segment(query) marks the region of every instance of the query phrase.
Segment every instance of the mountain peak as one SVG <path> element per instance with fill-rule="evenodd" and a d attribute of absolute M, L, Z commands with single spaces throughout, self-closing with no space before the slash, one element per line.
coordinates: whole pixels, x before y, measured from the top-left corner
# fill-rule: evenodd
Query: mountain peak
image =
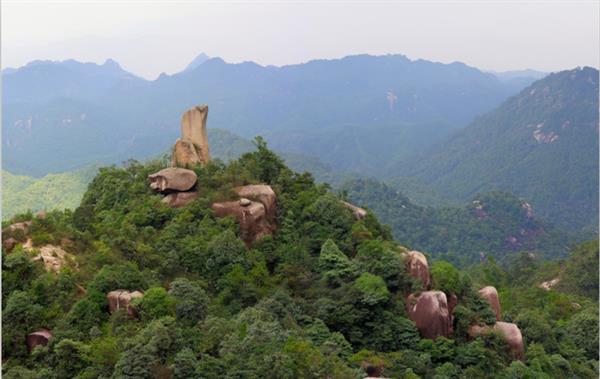
<path fill-rule="evenodd" d="M 187 72 L 193 70 L 211 58 L 203 52 L 202 52 L 193 59 L 186 67 L 183 71 L 183 72 Z"/>

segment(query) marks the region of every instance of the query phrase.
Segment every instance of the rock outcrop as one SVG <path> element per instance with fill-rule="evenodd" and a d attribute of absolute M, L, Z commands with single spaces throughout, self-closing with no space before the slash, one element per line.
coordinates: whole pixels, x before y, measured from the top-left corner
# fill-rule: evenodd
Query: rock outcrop
<path fill-rule="evenodd" d="M 430 284 L 430 278 L 427 259 L 423 253 L 416 251 L 411 251 L 407 253 L 403 253 L 406 269 L 410 276 L 416 279 L 420 279 L 423 285 L 423 289 L 428 289 Z"/>
<path fill-rule="evenodd" d="M 524 355 L 524 345 L 522 335 L 520 330 L 516 324 L 498 321 L 492 327 L 485 325 L 474 325 L 469 328 L 469 336 L 472 338 L 489 333 L 493 330 L 503 336 L 513 357 L 516 359 L 523 359 Z"/>
<path fill-rule="evenodd" d="M 268 235 L 272 235 L 276 231 L 277 205 L 276 195 L 270 186 L 266 185 L 249 185 L 236 188 L 235 192 L 240 196 L 240 200 L 214 203 L 211 207 L 216 217 L 221 217 L 234 216 L 239 225 L 242 239 L 248 246 Z"/>
<path fill-rule="evenodd" d="M 558 284 L 560 282 L 560 278 L 558 277 L 555 278 L 551 280 L 542 282 L 539 286 L 539 287 L 548 291 Z"/>
<path fill-rule="evenodd" d="M 261 185 L 249 185 L 238 187 L 234 190 L 241 199 L 248 199 L 252 201 L 259 202 L 264 205 L 267 218 L 270 222 L 275 222 L 277 217 L 277 207 L 276 203 L 277 201 L 275 193 L 269 185 L 259 184 Z"/>
<path fill-rule="evenodd" d="M 344 206 L 350 210 L 351 210 L 356 220 L 360 220 L 364 219 L 367 215 L 367 211 L 364 209 L 356 206 L 352 204 L 345 201 L 341 201 Z"/>
<path fill-rule="evenodd" d="M 116 311 L 120 309 L 125 309 L 128 316 L 133 317 L 137 317 L 137 312 L 131 305 L 132 299 L 143 297 L 143 293 L 139 291 L 130 292 L 126 290 L 115 290 L 108 293 L 107 297 L 110 313 L 114 313 Z"/>
<path fill-rule="evenodd" d="M 32 221 L 23 221 L 25 222 L 20 222 L 12 224 L 3 229 L 2 230 L 2 234 L 18 233 L 21 232 L 25 235 L 29 233 L 29 229 L 32 224 Z"/>
<path fill-rule="evenodd" d="M 37 346 L 41 345 L 45 347 L 53 336 L 50 330 L 44 329 L 39 330 L 29 334 L 26 339 L 26 343 L 27 349 L 29 353 Z"/>
<path fill-rule="evenodd" d="M 501 309 L 500 305 L 499 298 L 496 288 L 492 286 L 488 286 L 479 290 L 479 294 L 482 298 L 488 302 L 490 306 L 494 311 L 496 315 L 496 320 L 501 320 Z"/>
<path fill-rule="evenodd" d="M 183 207 L 187 205 L 193 201 L 198 197 L 198 191 L 189 191 L 187 192 L 177 192 L 169 194 L 162 199 L 162 202 L 166 204 L 172 208 L 178 208 Z"/>
<path fill-rule="evenodd" d="M 42 261 L 47 272 L 53 272 L 57 273 L 61 271 L 62 268 L 74 262 L 73 256 L 67 252 L 59 246 L 52 245 L 48 244 L 38 248 L 35 248 L 40 252 L 31 260 L 36 261 Z M 30 245 L 30 241 L 24 246 L 27 250 L 34 250 Z"/>
<path fill-rule="evenodd" d="M 425 291 L 418 296 L 411 294 L 406 301 L 407 313 L 410 319 L 414 321 L 420 333 L 422 338 L 435 339 L 440 336 L 449 337 L 451 328 L 451 320 L 446 295 L 440 291 Z"/>
<path fill-rule="evenodd" d="M 197 174 L 193 171 L 188 169 L 178 168 L 166 168 L 148 176 L 148 180 L 151 188 L 160 193 L 168 193 L 188 191 L 192 189 L 197 184 Z"/>
<path fill-rule="evenodd" d="M 181 121 L 181 138 L 177 140 L 173 150 L 172 161 L 172 166 L 190 166 L 199 164 L 203 165 L 209 162 L 210 158 L 208 141 L 206 129 L 206 124 L 208 109 L 208 105 L 200 105 L 188 109 L 183 115 Z"/>

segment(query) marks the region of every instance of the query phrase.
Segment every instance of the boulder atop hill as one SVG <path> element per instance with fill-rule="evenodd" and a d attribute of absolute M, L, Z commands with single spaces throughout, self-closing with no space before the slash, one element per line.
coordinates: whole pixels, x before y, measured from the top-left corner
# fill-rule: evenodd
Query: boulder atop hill
<path fill-rule="evenodd" d="M 479 294 L 482 298 L 488 302 L 490 306 L 494 311 L 496 315 L 496 320 L 501 320 L 501 309 L 500 305 L 499 298 L 496 288 L 492 286 L 488 286 L 479 290 Z"/>
<path fill-rule="evenodd" d="M 166 168 L 148 176 L 148 179 L 150 183 L 150 187 L 158 192 L 167 193 L 187 191 L 193 188 L 197 182 L 197 176 L 195 172 L 189 169 L 177 168 Z"/>
<path fill-rule="evenodd" d="M 177 140 L 173 150 L 172 163 L 173 166 L 189 166 L 199 164 L 203 165 L 209 162 L 210 158 L 208 140 L 206 128 L 206 123 L 208 112 L 208 105 L 200 105 L 188 109 L 183 115 L 181 121 L 181 138 Z"/>
<path fill-rule="evenodd" d="M 414 321 L 418 330 L 423 338 L 434 339 L 440 336 L 449 337 L 451 328 L 450 324 L 451 320 L 446 295 L 440 291 L 426 291 L 419 295 L 411 294 L 408 298 L 406 302 L 407 313 L 410 319 Z"/>
<path fill-rule="evenodd" d="M 268 235 L 272 235 L 277 230 L 277 201 L 275 193 L 269 185 L 249 185 L 236 188 L 235 192 L 240 196 L 240 200 L 214 203 L 211 207 L 216 217 L 234 216 L 239 225 L 242 239 L 248 246 Z"/>

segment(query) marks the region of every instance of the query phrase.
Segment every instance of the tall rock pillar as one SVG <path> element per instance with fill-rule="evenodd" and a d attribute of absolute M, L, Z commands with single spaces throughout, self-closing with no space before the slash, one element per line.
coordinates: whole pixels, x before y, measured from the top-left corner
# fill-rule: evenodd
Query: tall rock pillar
<path fill-rule="evenodd" d="M 173 166 L 189 166 L 197 164 L 205 165 L 210 160 L 209 147 L 206 128 L 206 123 L 208 112 L 208 105 L 200 105 L 188 109 L 183 115 L 181 121 L 181 138 L 177 140 L 173 150 L 172 163 Z"/>

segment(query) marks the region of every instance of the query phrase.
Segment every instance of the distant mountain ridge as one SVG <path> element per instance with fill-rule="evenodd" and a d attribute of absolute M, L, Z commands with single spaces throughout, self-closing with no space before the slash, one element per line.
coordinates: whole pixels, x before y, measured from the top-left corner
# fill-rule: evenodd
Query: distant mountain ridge
<path fill-rule="evenodd" d="M 229 130 L 246 138 L 269 133 L 272 146 L 281 147 L 299 130 L 308 138 L 325 132 L 333 136 L 340 127 L 347 125 L 360 129 L 359 135 L 367 133 L 373 124 L 401 128 L 405 125 L 430 125 L 419 142 L 424 149 L 449 131 L 460 127 L 478 114 L 491 109 L 523 86 L 502 82 L 492 75 L 460 63 L 445 64 L 409 59 L 401 55 L 373 56 L 359 55 L 332 60 L 317 60 L 302 64 L 279 67 L 263 66 L 250 62 L 230 65 L 219 58 L 205 60 L 193 69 L 173 75 L 162 75 L 154 81 L 144 80 L 123 70 L 112 60 L 100 65 L 65 62 L 41 62 L 23 67 L 12 73 L 3 73 L 3 156 L 6 168 L 12 172 L 38 176 L 71 169 L 84 164 L 117 162 L 130 158 L 146 158 L 155 151 L 165 150 L 178 133 L 179 116 L 186 108 L 199 103 L 210 104 L 209 127 Z M 351 170 L 383 166 L 380 159 L 345 164 Z M 390 141 L 390 134 L 373 134 L 375 140 Z M 335 156 L 325 163 L 335 168 L 342 166 Z M 396 149 L 400 157 L 412 153 L 406 149 Z M 343 144 L 340 149 L 351 149 L 351 145 Z"/>
<path fill-rule="evenodd" d="M 409 177 L 455 201 L 465 201 L 478 192 L 494 190 L 508 191 L 531 202 L 541 217 L 569 229 L 588 227 L 597 232 L 598 202 L 598 134 L 599 130 L 598 107 L 598 70 L 591 68 L 580 68 L 548 75 L 509 99 L 496 109 L 478 117 L 467 127 L 454 133 L 438 144 L 411 159 L 398 162 L 388 171 L 389 177 Z"/>

